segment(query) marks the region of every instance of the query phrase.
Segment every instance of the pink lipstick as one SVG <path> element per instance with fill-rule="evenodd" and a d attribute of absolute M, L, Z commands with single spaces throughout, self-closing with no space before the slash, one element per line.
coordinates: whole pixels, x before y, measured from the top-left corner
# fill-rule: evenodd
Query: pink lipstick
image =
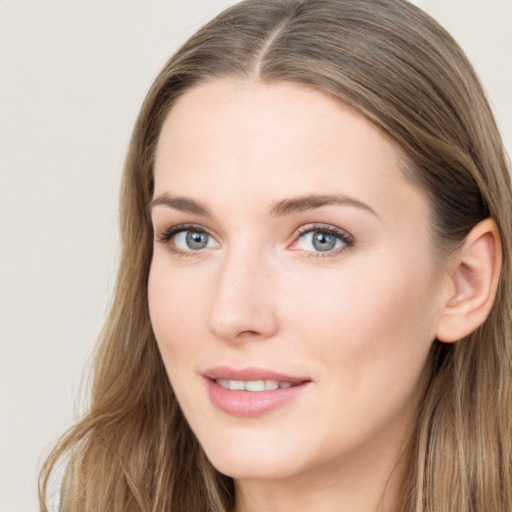
<path fill-rule="evenodd" d="M 218 366 L 207 370 L 203 375 L 207 380 L 208 391 L 210 399 L 215 406 L 227 414 L 242 417 L 256 417 L 271 411 L 291 401 L 306 389 L 311 382 L 308 378 L 287 375 L 269 370 L 249 367 L 242 369 L 236 369 Z"/>

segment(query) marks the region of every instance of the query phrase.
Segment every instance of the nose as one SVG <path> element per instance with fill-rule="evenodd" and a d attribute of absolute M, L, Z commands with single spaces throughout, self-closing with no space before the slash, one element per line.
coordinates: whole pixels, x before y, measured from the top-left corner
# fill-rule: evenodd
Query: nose
<path fill-rule="evenodd" d="M 246 254 L 251 251 L 242 250 L 232 252 L 226 256 L 219 268 L 207 321 L 209 331 L 217 337 L 227 341 L 239 341 L 248 339 L 257 340 L 263 340 L 271 337 L 278 331 L 278 321 L 275 308 L 273 289 L 274 280 L 270 265 L 264 263 L 263 258 L 259 258 L 254 254 Z"/>

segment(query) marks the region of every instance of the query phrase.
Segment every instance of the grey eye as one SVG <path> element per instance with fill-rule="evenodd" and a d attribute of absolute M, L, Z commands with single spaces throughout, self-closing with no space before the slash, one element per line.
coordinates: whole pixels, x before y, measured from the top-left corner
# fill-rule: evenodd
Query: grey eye
<path fill-rule="evenodd" d="M 346 243 L 340 238 L 342 237 L 320 230 L 311 230 L 300 236 L 298 240 L 298 246 L 301 250 L 316 252 L 327 252 L 341 247 Z"/>
<path fill-rule="evenodd" d="M 315 249 L 320 252 L 329 251 L 336 247 L 336 242 L 339 241 L 336 237 L 330 234 L 322 232 L 313 232 L 312 240 L 312 244 Z"/>
<path fill-rule="evenodd" d="M 188 231 L 186 235 L 186 242 L 188 247 L 193 250 L 203 249 L 207 246 L 209 237 L 206 233 L 202 233 L 198 232 Z"/>
<path fill-rule="evenodd" d="M 215 247 L 218 245 L 212 237 L 207 233 L 201 231 L 183 230 L 174 235 L 174 245 L 177 249 L 185 251 L 197 251 L 211 247 Z"/>

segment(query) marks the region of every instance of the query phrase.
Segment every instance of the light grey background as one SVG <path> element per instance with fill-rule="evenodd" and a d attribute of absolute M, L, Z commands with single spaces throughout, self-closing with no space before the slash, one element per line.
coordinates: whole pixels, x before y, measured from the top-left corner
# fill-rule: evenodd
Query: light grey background
<path fill-rule="evenodd" d="M 174 49 L 222 7 L 235 3 L 227 0 L 0 0 L 0 382 L 0 512 L 36 511 L 36 474 L 43 453 L 64 429 L 72 424 L 83 371 L 106 313 L 114 281 L 118 248 L 117 219 L 118 186 L 124 157 L 134 119 L 146 91 L 155 75 Z M 512 35 L 512 0 L 425 0 L 417 2 L 449 29 L 466 50 L 478 70 L 489 93 L 510 152 L 512 145 Z"/>

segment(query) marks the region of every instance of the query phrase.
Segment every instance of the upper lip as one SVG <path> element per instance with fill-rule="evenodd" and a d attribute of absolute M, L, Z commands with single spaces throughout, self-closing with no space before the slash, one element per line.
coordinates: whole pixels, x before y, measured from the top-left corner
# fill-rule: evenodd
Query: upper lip
<path fill-rule="evenodd" d="M 274 371 L 269 369 L 254 367 L 247 367 L 238 369 L 225 366 L 217 366 L 207 369 L 203 374 L 206 378 L 211 380 L 220 379 L 240 381 L 247 381 L 270 380 L 281 382 L 288 382 L 296 384 L 312 380 L 307 378 L 298 376 L 294 376 Z"/>

